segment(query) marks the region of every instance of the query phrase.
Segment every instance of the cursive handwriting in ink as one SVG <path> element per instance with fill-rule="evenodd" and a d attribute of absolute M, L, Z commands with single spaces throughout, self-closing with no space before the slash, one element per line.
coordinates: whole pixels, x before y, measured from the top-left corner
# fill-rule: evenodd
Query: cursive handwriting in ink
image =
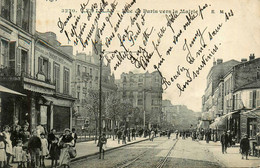
<path fill-rule="evenodd" d="M 72 17 L 73 16 L 71 12 L 69 12 L 69 15 L 63 23 L 59 17 L 59 20 L 57 24 L 60 29 L 60 33 L 62 33 L 63 32 L 65 27 L 68 23 Z"/>
<path fill-rule="evenodd" d="M 154 27 L 153 26 L 149 32 L 150 33 L 147 33 L 148 27 L 143 33 L 143 42 L 144 46 L 147 46 L 147 43 L 153 31 Z"/>

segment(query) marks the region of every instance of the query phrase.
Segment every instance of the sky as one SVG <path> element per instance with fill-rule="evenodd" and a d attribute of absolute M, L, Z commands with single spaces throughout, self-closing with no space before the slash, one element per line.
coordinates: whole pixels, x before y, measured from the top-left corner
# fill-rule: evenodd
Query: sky
<path fill-rule="evenodd" d="M 260 0 L 236 0 L 202 1 L 198 0 L 194 1 L 184 0 L 180 1 L 174 0 L 135 0 L 137 1 L 125 0 L 115 1 L 108 0 L 108 5 L 104 9 L 111 9 L 110 3 L 117 3 L 115 10 L 108 22 L 108 13 L 102 13 L 98 22 L 99 29 L 105 22 L 106 26 L 101 36 L 103 47 L 107 52 L 124 51 L 123 47 L 120 45 L 119 34 L 121 38 L 126 34 L 124 43 L 125 47 L 133 52 L 140 51 L 140 55 L 135 55 L 136 59 L 146 51 L 153 54 L 145 70 L 136 67 L 126 58 L 114 72 L 113 68 L 118 60 L 114 58 L 111 62 L 112 69 L 117 79 L 120 78 L 120 73 L 132 71 L 137 72 L 154 71 L 154 65 L 158 65 L 161 59 L 163 61 L 159 69 L 163 77 L 168 81 L 177 73 L 178 66 L 184 68 L 180 75 L 167 87 L 163 94 L 163 99 L 169 99 L 175 105 L 179 104 L 184 105 L 195 111 L 201 111 L 201 99 L 206 88 L 207 78 L 208 73 L 213 64 L 213 60 L 222 59 L 226 61 L 233 59 L 240 61 L 243 58 L 248 58 L 251 53 L 254 53 L 256 57 L 260 57 L 260 24 L 259 20 L 260 16 Z M 98 13 L 94 13 L 88 22 L 87 15 L 80 13 L 80 4 L 85 4 L 88 9 L 96 2 L 99 10 L 101 1 L 88 0 L 37 0 L 36 9 L 36 31 L 43 32 L 51 31 L 56 33 L 58 40 L 63 45 L 73 45 L 73 41 L 76 37 L 70 37 L 71 41 L 69 43 L 64 31 L 70 32 L 71 28 L 71 24 L 75 24 L 77 16 L 81 16 L 80 17 L 76 31 L 80 33 L 80 27 L 86 22 L 86 27 L 82 37 L 86 37 L 97 14 Z M 126 13 L 119 25 L 118 32 L 114 29 L 120 17 L 116 14 L 122 14 L 122 10 L 126 5 L 132 12 Z M 208 56 L 211 52 L 212 56 L 204 67 L 199 72 L 195 78 L 192 74 L 200 67 L 202 59 Z M 79 52 L 92 52 L 92 46 L 89 45 L 84 48 L 79 44 L 74 47 L 74 53 Z M 59 18 L 63 24 L 69 15 L 68 10 L 72 10 L 72 18 L 70 18 L 62 33 L 58 25 Z M 135 40 L 127 39 L 135 36 L 127 36 L 125 30 L 132 31 L 135 35 L 138 31 L 137 22 L 140 26 L 140 33 Z M 106 38 L 112 35 L 112 31 L 115 35 L 109 47 L 105 46 Z M 177 18 L 167 21 L 167 17 L 170 18 L 170 14 L 179 14 Z M 143 35 L 145 31 L 152 34 L 147 38 Z M 131 20 L 136 16 L 136 21 L 131 25 Z M 192 79 L 192 82 L 187 82 L 189 79 L 188 71 Z M 160 41 L 156 51 L 154 44 L 158 44 L 158 40 Z M 189 61 L 186 57 L 195 59 Z M 144 39 L 147 40 L 147 44 L 143 43 Z M 171 47 L 171 52 L 166 53 Z M 132 6 L 128 6 L 132 2 L 134 2 Z M 173 42 L 177 37 L 177 42 Z M 111 53 L 106 55 L 111 57 Z M 166 88 L 165 83 L 162 88 Z M 182 88 L 186 84 L 186 88 Z"/>

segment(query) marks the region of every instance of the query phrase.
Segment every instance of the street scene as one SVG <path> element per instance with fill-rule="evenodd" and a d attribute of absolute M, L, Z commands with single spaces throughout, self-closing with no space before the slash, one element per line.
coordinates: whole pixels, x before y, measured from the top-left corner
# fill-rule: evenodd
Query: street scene
<path fill-rule="evenodd" d="M 132 0 L 114 1 L 74 0 L 0 0 L 0 168 L 15 167 L 21 168 L 68 167 L 114 168 L 121 167 L 137 168 L 204 167 L 216 168 L 223 167 L 260 167 L 260 46 L 259 11 L 260 1 L 254 0 L 246 3 L 242 0 L 218 3 L 213 1 L 205 2 L 199 0 L 192 2 L 185 0 L 181 3 L 168 0 L 164 2 L 149 0 L 149 2 Z"/>

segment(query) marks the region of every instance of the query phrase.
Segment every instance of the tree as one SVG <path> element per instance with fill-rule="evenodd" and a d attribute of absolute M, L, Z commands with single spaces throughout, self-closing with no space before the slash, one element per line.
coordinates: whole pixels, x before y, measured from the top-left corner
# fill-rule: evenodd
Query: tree
<path fill-rule="evenodd" d="M 99 113 L 99 91 L 97 90 L 89 89 L 87 95 L 86 99 L 83 106 L 86 110 L 85 116 L 86 115 L 89 119 L 89 128 L 91 129 L 95 129 L 95 141 L 97 140 L 97 136 Z"/>
<path fill-rule="evenodd" d="M 117 120 L 119 119 L 119 115 L 121 111 L 120 104 L 120 100 L 119 96 L 115 93 L 111 94 L 110 94 L 105 103 L 106 108 L 106 112 L 107 116 L 111 118 L 113 123 L 112 125 L 113 137 L 113 141 L 114 139 L 115 132 L 114 130 L 116 126 L 116 124 L 115 126 Z"/>

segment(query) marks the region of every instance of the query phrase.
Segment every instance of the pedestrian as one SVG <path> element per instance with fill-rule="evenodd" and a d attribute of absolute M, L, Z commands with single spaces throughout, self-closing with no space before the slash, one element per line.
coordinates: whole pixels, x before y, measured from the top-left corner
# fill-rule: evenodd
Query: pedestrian
<path fill-rule="evenodd" d="M 5 144 L 6 142 L 5 148 L 7 159 L 7 166 L 9 166 L 10 168 L 11 164 L 10 166 L 10 161 L 12 154 L 12 142 L 10 138 L 11 138 L 10 131 L 9 133 L 10 129 L 10 128 L 7 124 L 4 128 L 3 134 L 5 139 Z"/>
<path fill-rule="evenodd" d="M 55 129 L 51 129 L 50 133 L 49 133 L 47 138 L 48 142 L 48 147 L 49 151 L 50 151 L 52 143 L 52 141 L 54 141 L 56 137 L 55 133 L 56 135 L 56 130 Z"/>
<path fill-rule="evenodd" d="M 210 134 L 208 130 L 207 130 L 205 134 L 206 143 L 209 143 L 209 138 Z"/>
<path fill-rule="evenodd" d="M 18 168 L 21 167 L 25 167 L 25 163 L 24 166 L 22 161 L 23 157 L 24 152 L 23 154 L 22 144 L 22 140 L 18 140 L 18 142 L 16 146 L 14 146 L 13 151 L 14 163 L 15 161 L 18 165 Z"/>
<path fill-rule="evenodd" d="M 250 148 L 250 145 L 247 133 L 244 137 L 244 138 L 241 139 L 240 144 L 240 151 L 242 155 L 242 159 L 244 159 L 243 155 L 244 156 L 245 155 L 246 156 L 246 160 L 248 160 L 248 156 Z"/>
<path fill-rule="evenodd" d="M 48 142 L 46 138 L 45 139 L 45 134 L 43 133 L 40 134 L 41 138 L 41 147 L 40 162 L 40 166 L 45 167 L 45 158 L 49 153 L 48 146 Z"/>
<path fill-rule="evenodd" d="M 169 129 L 167 132 L 168 139 L 170 139 L 171 133 L 171 131 Z"/>
<path fill-rule="evenodd" d="M 230 131 L 230 130 L 227 131 L 228 141 L 228 147 L 232 147 L 232 135 Z"/>
<path fill-rule="evenodd" d="M 126 144 L 126 142 L 127 130 L 125 129 L 122 136 L 122 144 Z"/>
<path fill-rule="evenodd" d="M 42 147 L 41 143 L 41 139 L 38 136 L 37 130 L 33 130 L 33 134 L 31 138 L 29 140 L 28 144 L 28 148 L 31 158 L 31 166 L 34 167 L 38 167 L 40 162 L 40 157 L 41 145 Z"/>
<path fill-rule="evenodd" d="M 6 159 L 5 144 L 5 139 L 3 134 L 1 132 L 0 134 L 0 167 L 6 167 L 6 163 L 7 157 Z"/>
<path fill-rule="evenodd" d="M 74 140 L 74 148 L 76 146 L 77 138 L 78 138 L 77 135 L 75 128 L 72 128 L 72 133 L 71 134 Z"/>
<path fill-rule="evenodd" d="M 58 165 L 58 161 L 60 154 L 60 150 L 58 145 L 59 139 L 56 137 L 54 137 L 54 138 L 51 142 L 50 150 L 49 154 L 50 153 L 51 162 L 51 166 L 56 168 Z"/>
<path fill-rule="evenodd" d="M 61 167 L 63 164 L 64 168 L 69 167 L 70 167 L 70 161 L 69 148 L 74 146 L 74 140 L 72 136 L 71 135 L 70 129 L 66 128 L 64 131 L 64 135 L 62 135 L 61 139 L 60 137 L 59 145 L 61 149 L 60 154 L 59 161 L 60 159 L 60 163 Z"/>
<path fill-rule="evenodd" d="M 154 130 L 152 130 L 150 134 L 150 140 L 153 141 L 155 134 Z"/>
<path fill-rule="evenodd" d="M 117 132 L 118 144 L 120 144 L 120 140 L 122 137 L 122 131 L 119 129 Z"/>
<path fill-rule="evenodd" d="M 176 132 L 176 139 L 178 139 L 179 132 L 177 131 L 179 130 L 174 131 Z"/>
<path fill-rule="evenodd" d="M 132 140 L 136 140 L 136 129 L 134 127 L 132 130 Z"/>
<path fill-rule="evenodd" d="M 225 132 L 221 135 L 221 139 L 222 151 L 223 155 L 225 153 L 227 153 L 228 138 L 226 131 L 223 131 Z"/>
<path fill-rule="evenodd" d="M 101 144 L 100 148 L 103 155 L 103 160 L 104 158 L 105 151 L 103 147 L 104 147 L 105 144 L 106 146 L 107 140 L 106 135 L 104 132 L 100 138 L 99 143 L 100 146 Z M 101 158 L 100 157 L 100 159 L 101 159 Z"/>

